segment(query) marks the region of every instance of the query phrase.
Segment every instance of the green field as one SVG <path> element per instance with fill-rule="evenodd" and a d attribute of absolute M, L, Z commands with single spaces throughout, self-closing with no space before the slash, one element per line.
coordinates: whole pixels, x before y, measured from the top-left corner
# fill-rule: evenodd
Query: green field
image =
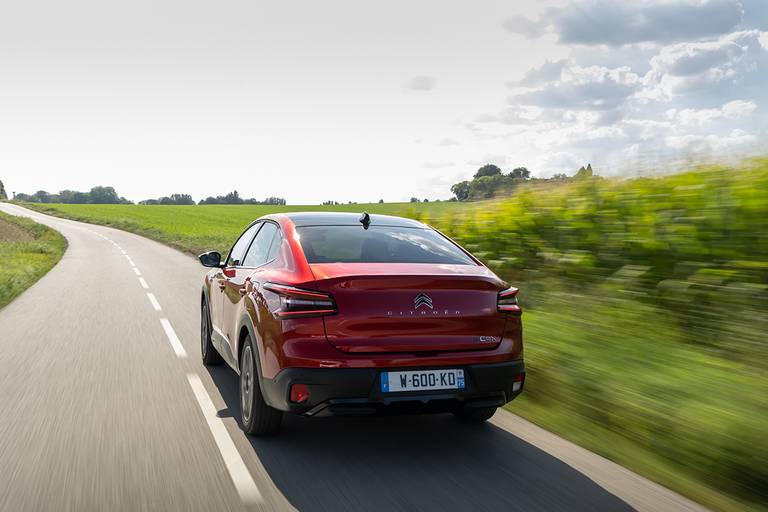
<path fill-rule="evenodd" d="M 177 206 L 173 205 L 154 206 L 140 205 L 92 205 L 24 203 L 28 207 L 50 214 L 83 221 L 107 225 L 146 236 L 193 254 L 215 249 L 225 252 L 234 240 L 250 222 L 263 215 L 271 213 L 297 211 L 339 211 L 362 212 L 407 216 L 412 217 L 422 215 L 439 216 L 447 212 L 466 209 L 468 205 L 454 202 L 362 204 L 325 206 L 216 205 Z"/>
<path fill-rule="evenodd" d="M 53 230 L 25 218 L 13 216 L 0 212 L 0 281 L 0 309 L 48 272 L 60 259 L 66 248 L 66 241 L 60 234 Z"/>
<path fill-rule="evenodd" d="M 509 282 L 522 288 L 528 376 L 525 393 L 508 408 L 555 432 L 713 508 L 725 510 L 768 510 L 768 221 L 768 159 L 747 161 L 737 168 L 711 167 L 666 177 L 625 180 L 593 179 L 558 184 L 540 183 L 520 187 L 512 197 L 480 203 L 456 203 L 349 205 L 329 207 L 28 205 L 39 210 L 134 231 L 194 253 L 211 248 L 224 250 L 249 221 L 267 212 L 291 210 L 341 210 L 396 214 L 425 220 L 461 242 Z"/>

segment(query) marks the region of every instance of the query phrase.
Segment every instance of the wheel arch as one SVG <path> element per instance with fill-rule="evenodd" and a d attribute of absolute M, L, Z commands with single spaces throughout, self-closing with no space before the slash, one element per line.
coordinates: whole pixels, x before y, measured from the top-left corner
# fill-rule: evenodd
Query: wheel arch
<path fill-rule="evenodd" d="M 251 340 L 254 340 L 254 357 L 257 369 L 257 375 L 260 387 L 263 391 L 264 400 L 268 405 L 273 406 L 274 401 L 270 399 L 269 393 L 266 390 L 271 387 L 264 385 L 268 379 L 264 378 L 261 361 L 262 345 L 261 340 L 256 334 L 256 330 L 250 316 L 246 312 L 241 316 L 240 327 L 238 331 L 237 352 L 237 371 L 239 375 L 240 362 L 246 336 L 250 336 Z"/>
<path fill-rule="evenodd" d="M 262 345 L 261 340 L 257 335 L 253 322 L 250 316 L 247 312 L 244 312 L 241 317 L 238 332 L 236 351 L 237 357 L 238 371 L 246 336 L 247 335 L 254 341 L 255 357 L 260 380 L 263 376 L 261 369 L 261 361 Z"/>

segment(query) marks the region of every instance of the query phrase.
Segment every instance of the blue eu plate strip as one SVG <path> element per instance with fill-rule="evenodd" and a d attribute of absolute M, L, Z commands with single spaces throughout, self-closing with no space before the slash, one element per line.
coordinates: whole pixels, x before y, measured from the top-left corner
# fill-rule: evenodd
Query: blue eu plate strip
<path fill-rule="evenodd" d="M 380 375 L 381 384 L 381 388 L 382 392 L 389 392 L 388 373 L 383 371 Z"/>

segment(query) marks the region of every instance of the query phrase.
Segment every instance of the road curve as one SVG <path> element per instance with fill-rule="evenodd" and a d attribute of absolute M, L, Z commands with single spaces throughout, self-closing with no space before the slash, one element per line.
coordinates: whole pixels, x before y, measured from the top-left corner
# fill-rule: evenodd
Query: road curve
<path fill-rule="evenodd" d="M 28 216 L 63 233 L 70 245 L 57 267 L 0 312 L 0 511 L 175 510 L 192 511 L 231 510 L 569 510 L 703 510 L 700 506 L 508 413 L 498 412 L 491 424 L 478 427 L 462 425 L 445 416 L 333 419 L 287 418 L 281 436 L 267 439 L 249 439 L 239 430 L 235 375 L 224 367 L 207 369 L 199 362 L 198 300 L 203 270 L 191 257 L 139 236 L 109 228 L 50 217 L 9 204 L 0 204 L 1 211 Z"/>

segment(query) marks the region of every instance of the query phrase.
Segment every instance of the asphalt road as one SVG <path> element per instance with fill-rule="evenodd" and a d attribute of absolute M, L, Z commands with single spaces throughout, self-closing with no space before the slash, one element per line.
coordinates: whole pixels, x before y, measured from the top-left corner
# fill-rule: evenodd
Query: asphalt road
<path fill-rule="evenodd" d="M 0 205 L 7 213 L 27 215 L 62 232 L 70 246 L 60 263 L 40 281 L 0 312 L 0 511 L 235 510 L 547 510 L 701 510 L 696 504 L 505 412 L 498 412 L 490 424 L 475 427 L 460 425 L 447 416 L 334 419 L 287 418 L 280 436 L 267 439 L 250 439 L 239 430 L 235 373 L 224 367 L 208 369 L 199 361 L 198 306 L 203 269 L 193 258 L 155 242 L 117 230 L 49 217 L 7 204 Z"/>

